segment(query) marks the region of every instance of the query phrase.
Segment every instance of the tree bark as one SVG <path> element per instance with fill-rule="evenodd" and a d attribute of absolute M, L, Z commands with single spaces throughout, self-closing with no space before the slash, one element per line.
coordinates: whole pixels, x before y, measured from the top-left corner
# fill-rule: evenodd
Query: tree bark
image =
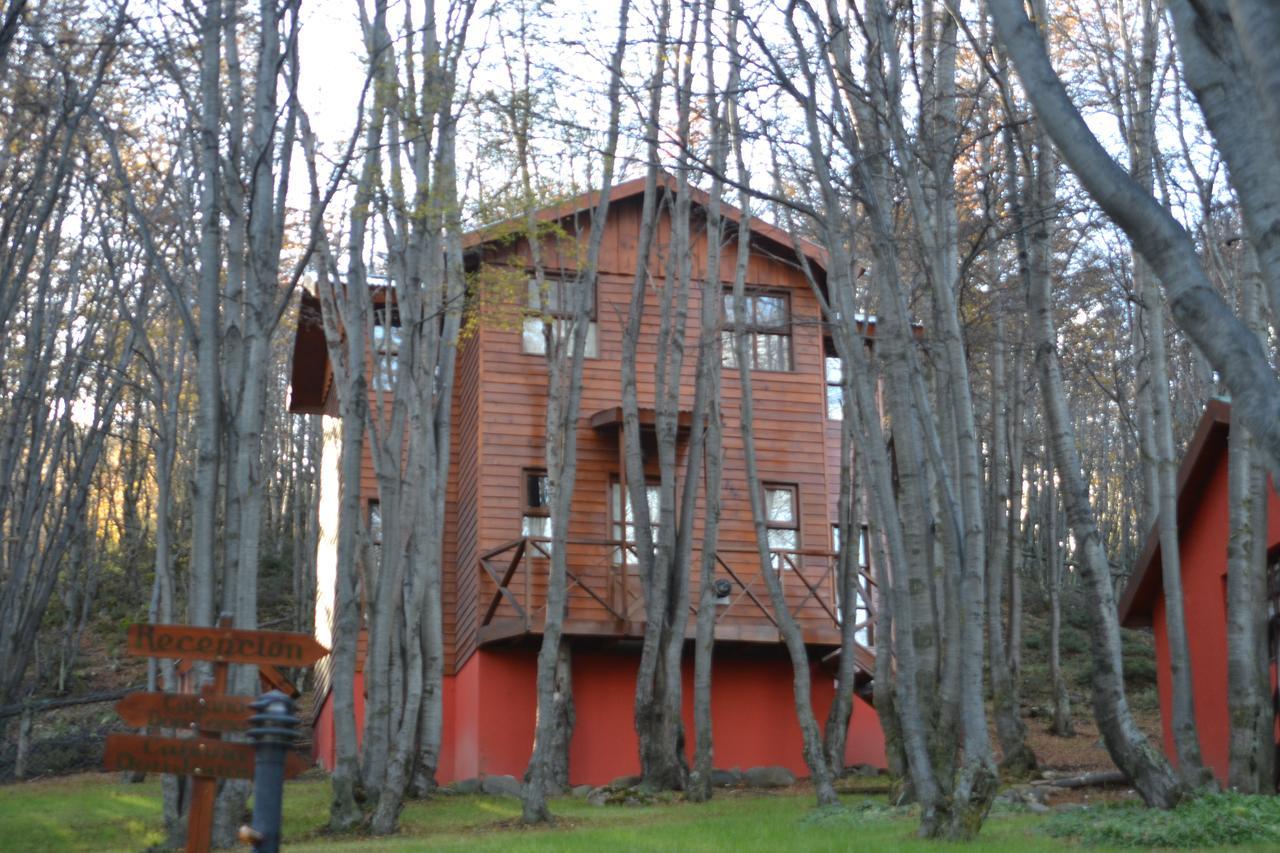
<path fill-rule="evenodd" d="M 1027 18 L 1020 0 L 987 0 L 1002 43 L 1008 51 L 1040 120 L 1087 191 L 1109 217 L 1121 227 L 1162 281 L 1175 321 L 1199 347 L 1233 392 L 1233 413 L 1253 432 L 1273 468 L 1280 460 L 1280 384 L 1262 348 L 1212 286 L 1199 260 L 1193 240 L 1183 227 L 1111 159 L 1089 129 L 1051 66 L 1041 34 Z M 1190 5 L 1180 1 L 1173 5 L 1176 21 L 1181 7 Z M 1233 170 L 1235 182 L 1245 173 Z M 1189 41 L 1180 39 L 1184 52 Z"/>
<path fill-rule="evenodd" d="M 1253 459 L 1251 435 L 1242 426 L 1235 427 L 1229 437 L 1228 468 L 1230 533 L 1228 541 L 1227 600 L 1228 705 L 1230 717 L 1228 784 L 1232 789 L 1245 793 L 1275 793 L 1274 710 L 1272 706 L 1267 625 L 1267 542 L 1269 489 L 1265 472 Z M 1245 247 L 1245 274 L 1239 284 L 1241 313 L 1253 329 L 1260 329 L 1259 303 L 1260 285 L 1255 254 Z"/>
<path fill-rule="evenodd" d="M 1093 511 L 1067 406 L 1052 316 L 1050 259 L 1051 235 L 1048 213 L 1053 204 L 1051 159 L 1042 131 L 1036 147 L 1037 154 L 1033 210 L 1038 212 L 1032 234 L 1027 235 L 1023 196 L 1017 180 L 1017 157 L 1011 130 L 1006 130 L 1006 182 L 1018 238 L 1019 273 L 1027 287 L 1031 328 L 1049 444 L 1090 605 L 1095 717 L 1108 750 L 1118 767 L 1129 776 L 1147 805 L 1170 809 L 1183 799 L 1185 790 L 1158 749 L 1150 744 L 1134 722 L 1124 690 L 1121 645 L 1111 573 Z M 1002 40 L 1008 45 L 1011 37 L 1001 26 Z M 999 0 L 989 0 L 994 12 Z"/>

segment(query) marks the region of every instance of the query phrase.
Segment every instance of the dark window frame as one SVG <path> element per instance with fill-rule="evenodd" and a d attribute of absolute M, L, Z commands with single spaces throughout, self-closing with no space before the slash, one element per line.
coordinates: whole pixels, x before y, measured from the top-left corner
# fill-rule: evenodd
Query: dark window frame
<path fill-rule="evenodd" d="M 791 293 L 789 289 L 763 286 L 745 285 L 743 295 L 748 312 L 752 315 L 749 321 L 745 317 L 742 332 L 748 336 L 752 371 L 783 373 L 795 372 L 794 327 Z M 723 328 L 727 335 L 723 340 L 729 344 L 727 352 L 722 348 L 722 364 L 736 368 L 736 322 L 730 311 L 734 298 L 733 287 L 723 289 L 721 308 Z M 785 367 L 760 366 L 758 339 L 760 335 L 785 338 Z M 784 319 L 780 324 L 770 325 L 754 322 L 756 311 L 752 299 L 759 297 L 780 298 L 783 305 Z"/>
<path fill-rule="evenodd" d="M 824 383 L 824 397 L 826 416 L 827 420 L 839 421 L 843 419 L 844 388 L 843 381 L 844 362 L 836 352 L 833 341 L 829 338 L 824 338 L 822 364 Z M 834 380 L 831 374 L 830 365 L 832 361 L 836 362 L 838 370 Z"/>
<path fill-rule="evenodd" d="M 532 477 L 547 479 L 549 473 L 542 467 L 526 467 L 521 469 L 520 491 L 521 499 L 520 532 L 522 537 L 540 540 L 550 540 L 554 534 L 550 505 L 549 479 L 547 481 L 543 497 L 545 503 L 530 503 Z M 551 549 L 550 541 L 540 541 L 529 546 L 528 557 L 538 559 L 550 557 Z M 537 526 L 545 530 L 541 534 L 532 532 L 531 520 L 537 521 Z"/>
<path fill-rule="evenodd" d="M 768 543 L 770 551 L 798 551 L 802 549 L 801 516 L 799 498 L 799 485 L 795 483 L 773 482 L 761 482 L 761 490 L 765 512 L 766 538 L 773 530 L 794 531 L 794 545 L 790 548 L 774 548 L 772 542 Z M 791 510 L 792 518 L 790 522 L 775 521 L 769 517 L 769 491 L 789 491 L 791 495 Z M 775 568 L 780 568 L 783 564 L 779 557 L 775 562 Z"/>
<path fill-rule="evenodd" d="M 370 344 L 373 363 L 372 385 L 376 391 L 387 392 L 394 391 L 398 382 L 399 352 L 402 341 L 400 314 L 397 305 L 383 305 L 375 306 L 373 316 L 373 329 Z M 396 330 L 393 334 L 390 330 Z"/>
<path fill-rule="evenodd" d="M 534 294 L 537 287 L 536 279 L 531 272 L 527 278 L 522 299 L 523 315 L 521 326 L 521 354 L 545 357 L 545 325 L 552 325 L 553 337 L 562 334 L 561 329 L 568 329 L 574 316 L 572 311 L 563 309 L 545 310 L 540 305 L 542 296 L 539 290 L 538 305 L 534 305 Z M 588 338 L 585 358 L 599 358 L 598 290 L 599 280 L 598 274 L 589 282 L 590 304 L 587 316 Z M 560 294 L 554 301 L 559 302 L 564 292 L 563 285 L 581 282 L 578 274 L 557 273 L 544 276 L 544 280 L 555 293 Z M 536 338 L 540 343 L 535 348 L 529 344 L 534 334 L 529 321 L 535 321 L 537 325 Z"/>
<path fill-rule="evenodd" d="M 632 540 L 626 539 L 626 529 L 625 508 L 630 502 L 630 483 L 622 489 L 622 479 L 617 473 L 609 474 L 607 499 L 608 515 L 608 539 L 615 541 L 621 541 L 633 544 Z M 646 477 L 645 483 L 646 491 L 661 487 L 657 478 Z M 651 512 L 650 525 L 655 537 L 660 526 L 660 520 L 653 517 Z M 615 500 L 615 491 L 622 493 L 617 496 L 621 499 Z M 621 529 L 621 535 L 615 535 L 617 529 Z M 630 526 L 635 527 L 634 521 Z"/>

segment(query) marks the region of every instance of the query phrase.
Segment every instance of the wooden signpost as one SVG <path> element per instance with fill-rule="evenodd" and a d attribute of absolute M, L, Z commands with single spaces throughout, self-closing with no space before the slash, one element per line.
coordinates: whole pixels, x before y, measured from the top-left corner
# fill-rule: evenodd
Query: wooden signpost
<path fill-rule="evenodd" d="M 177 775 L 210 776 L 218 778 L 253 779 L 255 751 L 250 744 L 203 737 L 161 737 L 125 734 L 112 735 L 108 742 L 106 760 L 108 766 L 125 771 L 161 772 Z M 306 770 L 309 764 L 299 753 L 291 753 L 286 760 L 285 774 L 287 778 L 293 778 Z"/>
<path fill-rule="evenodd" d="M 241 630 L 225 627 L 205 628 L 181 625 L 156 625 L 139 623 L 129 626 L 127 637 L 127 650 L 130 654 L 150 657 L 191 659 L 244 664 L 260 664 L 291 667 L 308 666 L 329 653 L 309 634 L 256 630 Z"/>
<path fill-rule="evenodd" d="M 193 728 L 198 730 L 227 732 L 247 729 L 252 712 L 249 706 L 252 696 L 205 696 L 194 694 L 136 692 L 126 696 L 116 704 L 115 710 L 126 724 L 140 728 Z"/>
<path fill-rule="evenodd" d="M 192 777 L 186 851 L 190 853 L 205 853 L 211 849 L 212 820 L 218 778 L 253 778 L 255 749 L 249 744 L 221 740 L 221 733 L 246 730 L 253 712 L 249 707 L 252 697 L 226 695 L 229 664 L 254 664 L 264 667 L 301 667 L 310 665 L 329 653 L 309 634 L 232 629 L 230 617 L 224 616 L 217 627 L 207 628 L 179 625 L 134 624 L 128 628 L 127 652 L 138 656 L 212 661 L 213 679 L 196 693 L 179 694 L 143 692 L 128 695 L 115 707 L 123 721 L 132 726 L 191 730 L 196 736 L 174 737 L 115 734 L 108 738 L 104 760 L 107 770 L 162 772 Z M 285 775 L 292 778 L 305 770 L 309 763 L 295 752 L 286 760 Z"/>

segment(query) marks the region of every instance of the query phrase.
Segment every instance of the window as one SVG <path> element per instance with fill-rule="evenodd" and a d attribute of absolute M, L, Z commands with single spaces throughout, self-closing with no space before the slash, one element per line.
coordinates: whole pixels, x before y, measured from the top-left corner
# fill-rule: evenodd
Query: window
<path fill-rule="evenodd" d="M 836 353 L 833 344 L 828 340 L 824 345 L 824 370 L 826 394 L 826 410 L 828 419 L 839 420 L 843 419 L 843 367 L 841 359 Z"/>
<path fill-rule="evenodd" d="M 858 530 L 858 551 L 856 564 L 860 574 L 867 574 L 869 570 L 869 552 L 868 525 L 861 525 Z M 868 602 L 864 600 L 861 584 L 855 579 L 854 621 L 856 625 L 869 622 L 871 615 Z M 855 640 L 865 647 L 870 647 L 872 643 L 871 626 L 868 624 L 855 632 Z M 838 556 L 840 552 L 840 524 L 832 524 L 833 549 Z M 837 622 L 842 619 L 842 605 L 839 599 L 840 592 L 838 585 L 835 590 Z"/>
<path fill-rule="evenodd" d="M 611 538 L 616 541 L 632 544 L 636 543 L 635 517 L 629 488 L 624 491 L 622 484 L 614 478 L 610 486 Z M 656 546 L 660 521 L 661 501 L 659 484 L 646 484 L 646 498 L 650 520 L 652 542 Z M 618 552 L 627 554 L 627 562 L 632 565 L 636 564 L 637 559 L 635 555 L 623 547 L 619 547 Z M 621 562 L 620 556 L 615 562 Z"/>
<path fill-rule="evenodd" d="M 398 356 L 401 339 L 401 328 L 399 322 L 398 311 L 391 310 L 391 322 L 387 324 L 387 309 L 382 307 L 375 310 L 372 342 L 374 358 L 373 385 L 377 391 L 391 391 L 395 389 L 398 372 Z"/>
<path fill-rule="evenodd" d="M 381 566 L 381 551 L 383 540 L 383 530 L 379 500 L 369 500 L 367 507 L 367 526 L 370 556 L 374 565 L 370 567 L 374 572 Z"/>
<path fill-rule="evenodd" d="M 545 471 L 541 470 L 526 469 L 522 474 L 522 517 L 521 536 L 536 538 L 549 538 L 552 534 L 552 520 L 550 514 L 549 480 Z M 535 547 L 539 550 L 549 554 L 550 545 L 544 542 Z"/>
<path fill-rule="evenodd" d="M 545 278 L 541 288 L 535 278 L 527 281 L 527 305 L 528 313 L 523 322 L 522 351 L 527 354 L 546 355 L 546 327 L 550 325 L 552 336 L 557 340 L 566 339 L 572 328 L 574 287 L 586 285 L 588 302 L 587 310 L 588 320 L 587 336 L 584 353 L 586 357 L 598 357 L 598 343 L 594 284 L 587 285 L 574 278 Z"/>
<path fill-rule="evenodd" d="M 765 371 L 790 371 L 792 367 L 791 340 L 791 322 L 789 306 L 789 293 L 748 288 L 744 292 L 741 318 L 753 369 Z M 725 330 L 722 334 L 722 358 L 724 366 L 737 367 L 734 336 L 736 329 L 735 299 L 731 291 L 724 294 L 723 314 Z"/>
<path fill-rule="evenodd" d="M 777 485 L 765 484 L 764 491 L 768 545 L 771 551 L 793 551 L 799 549 L 799 530 L 796 486 L 790 485 Z M 774 569 L 779 570 L 790 567 L 788 561 L 776 553 L 773 558 Z"/>

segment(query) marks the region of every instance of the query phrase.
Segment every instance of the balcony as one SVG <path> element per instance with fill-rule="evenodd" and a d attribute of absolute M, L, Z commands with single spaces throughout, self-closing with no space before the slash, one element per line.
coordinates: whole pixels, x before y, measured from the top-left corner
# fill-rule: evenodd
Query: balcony
<path fill-rule="evenodd" d="M 640 639 L 645 625 L 643 591 L 634 544 L 614 539 L 570 539 L 567 543 L 567 610 L 564 629 L 565 635 Z M 546 615 L 545 593 L 550 563 L 551 540 L 524 536 L 485 553 L 479 560 L 481 618 L 479 636 L 481 645 L 522 636 L 540 634 Z M 827 550 L 802 549 L 772 552 L 788 607 L 809 647 L 838 648 L 842 613 L 837 594 L 837 555 Z M 718 642 L 777 643 L 781 638 L 756 549 L 728 548 L 716 552 L 716 581 L 726 594 L 716 599 L 715 637 Z M 853 609 L 859 666 L 868 673 L 873 669 L 875 583 L 865 569 L 857 577 L 858 602 Z M 685 637 L 693 639 L 699 600 L 697 585 L 701 557 L 695 551 L 692 562 L 693 582 Z"/>

